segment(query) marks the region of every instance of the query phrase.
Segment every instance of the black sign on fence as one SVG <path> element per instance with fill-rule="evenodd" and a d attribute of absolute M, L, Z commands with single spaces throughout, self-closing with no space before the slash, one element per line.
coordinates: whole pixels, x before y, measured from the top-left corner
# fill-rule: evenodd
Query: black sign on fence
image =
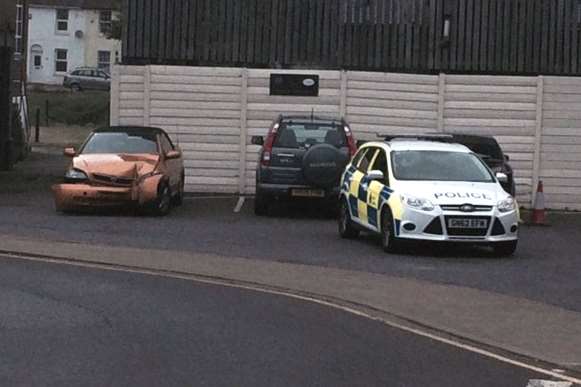
<path fill-rule="evenodd" d="M 278 74 L 272 73 L 270 79 L 270 95 L 291 96 L 298 96 L 315 97 L 319 95 L 319 76 L 312 74 L 308 75 L 298 74 Z"/>

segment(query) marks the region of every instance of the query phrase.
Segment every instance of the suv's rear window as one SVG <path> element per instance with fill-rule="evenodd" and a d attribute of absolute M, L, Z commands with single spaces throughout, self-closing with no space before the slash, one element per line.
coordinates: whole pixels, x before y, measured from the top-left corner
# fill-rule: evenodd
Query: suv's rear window
<path fill-rule="evenodd" d="M 346 137 L 342 127 L 333 125 L 328 125 L 312 123 L 293 123 L 291 124 L 283 124 L 280 128 L 274 144 L 275 147 L 294 148 L 307 148 L 316 145 L 326 143 L 338 147 L 338 148 L 347 146 Z"/>

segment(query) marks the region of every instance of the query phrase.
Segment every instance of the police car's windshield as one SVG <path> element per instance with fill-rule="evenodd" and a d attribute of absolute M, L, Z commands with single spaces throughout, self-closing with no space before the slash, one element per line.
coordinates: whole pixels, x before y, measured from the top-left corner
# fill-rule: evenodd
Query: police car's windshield
<path fill-rule="evenodd" d="M 470 153 L 441 151 L 411 150 L 409 151 L 396 151 L 392 152 L 392 162 L 394 177 L 398 180 L 433 181 L 456 181 L 479 182 L 493 182 L 494 178 L 487 167 L 478 157 Z"/>

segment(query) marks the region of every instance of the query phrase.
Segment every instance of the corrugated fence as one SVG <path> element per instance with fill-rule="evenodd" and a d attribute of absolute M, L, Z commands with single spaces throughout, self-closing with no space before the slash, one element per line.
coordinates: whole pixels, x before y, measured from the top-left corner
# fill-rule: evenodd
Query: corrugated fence
<path fill-rule="evenodd" d="M 280 113 L 310 113 L 313 108 L 318 115 L 345 116 L 350 123 L 358 139 L 375 139 L 377 134 L 448 132 L 483 134 L 495 136 L 511 159 L 516 175 L 518 200 L 525 206 L 530 205 L 538 179 L 544 180 L 548 207 L 559 209 L 581 209 L 581 79 L 558 77 L 470 76 L 462 75 L 421 75 L 366 72 L 282 70 L 167 66 L 116 66 L 113 71 L 111 124 L 158 126 L 164 128 L 180 146 L 184 152 L 186 168 L 186 184 L 188 192 L 253 193 L 258 147 L 250 144 L 251 135 L 265 135 L 273 119 Z M 269 96 L 270 73 L 299 73 L 318 74 L 320 78 L 319 97 Z"/>

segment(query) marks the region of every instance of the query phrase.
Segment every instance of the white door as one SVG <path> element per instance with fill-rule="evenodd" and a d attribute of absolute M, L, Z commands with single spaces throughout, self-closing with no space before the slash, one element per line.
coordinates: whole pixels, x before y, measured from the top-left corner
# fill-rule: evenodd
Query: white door
<path fill-rule="evenodd" d="M 39 45 L 36 44 L 31 46 L 30 58 L 29 77 L 29 82 L 34 83 L 43 82 L 43 76 L 46 65 L 45 61 L 43 57 L 43 48 Z"/>

